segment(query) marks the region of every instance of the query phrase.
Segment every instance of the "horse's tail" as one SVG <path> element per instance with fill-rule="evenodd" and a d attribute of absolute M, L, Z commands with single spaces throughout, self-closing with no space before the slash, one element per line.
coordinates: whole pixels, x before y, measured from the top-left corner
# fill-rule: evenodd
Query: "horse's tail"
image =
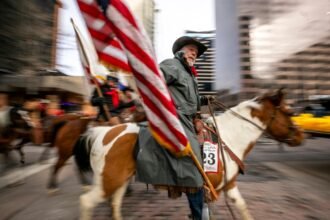
<path fill-rule="evenodd" d="M 89 143 L 87 136 L 88 135 L 81 135 L 74 147 L 73 152 L 75 159 L 77 165 L 80 170 L 85 172 L 87 171 L 91 171 L 90 157 L 91 147 L 91 143 Z"/>

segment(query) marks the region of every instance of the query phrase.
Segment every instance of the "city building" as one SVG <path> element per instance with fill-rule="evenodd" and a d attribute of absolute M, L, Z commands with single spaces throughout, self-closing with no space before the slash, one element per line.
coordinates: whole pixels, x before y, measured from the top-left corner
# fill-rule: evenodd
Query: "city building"
<path fill-rule="evenodd" d="M 214 69 L 215 65 L 215 45 L 214 47 L 215 39 L 215 31 L 202 31 L 204 32 L 191 31 L 187 30 L 185 35 L 193 37 L 197 39 L 201 42 L 208 47 L 208 50 L 200 57 L 196 60 L 195 66 L 198 73 L 198 87 L 201 95 L 206 95 L 215 94 L 216 92 L 214 88 L 215 80 L 215 73 Z"/>
<path fill-rule="evenodd" d="M 20 0 L 16 1 L 4 0 L 0 2 L 0 20 L 1 24 L 0 29 L 0 91 L 9 94 L 11 102 L 22 102 L 26 96 L 36 95 L 40 97 L 45 97 L 48 95 L 57 95 L 62 101 L 79 103 L 83 101 L 86 91 L 83 77 L 67 76 L 55 69 L 56 40 L 57 24 L 57 10 L 60 5 L 57 1 L 49 0 L 34 0 L 28 1 Z"/>
<path fill-rule="evenodd" d="M 225 0 L 220 2 L 216 1 L 216 73 L 217 79 L 216 88 L 222 95 L 222 99 L 229 103 L 236 103 L 241 100 L 251 98 L 270 89 L 276 89 L 282 87 L 287 88 L 289 103 L 296 103 L 313 95 L 330 95 L 330 18 L 328 10 L 328 0 L 313 2 L 306 0 L 297 1 L 293 0 L 284 1 L 272 0 L 263 1 L 257 0 Z"/>
<path fill-rule="evenodd" d="M 129 0 L 131 1 L 127 1 L 127 3 L 130 7 L 134 14 L 134 15 L 138 17 L 144 26 L 145 29 L 152 43 L 154 44 L 154 32 L 155 26 L 154 28 L 155 12 L 155 5 L 154 0 Z"/>

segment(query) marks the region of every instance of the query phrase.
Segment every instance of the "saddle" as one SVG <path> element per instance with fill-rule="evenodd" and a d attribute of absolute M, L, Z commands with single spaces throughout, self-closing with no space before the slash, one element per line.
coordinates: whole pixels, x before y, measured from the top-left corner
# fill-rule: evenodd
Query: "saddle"
<path fill-rule="evenodd" d="M 169 198 L 178 198 L 184 193 L 194 193 L 206 186 L 196 184 L 200 180 L 193 180 L 195 176 L 199 176 L 199 172 L 189 157 L 177 159 L 160 146 L 153 139 L 147 130 L 149 130 L 145 125 L 140 123 L 140 131 L 139 136 L 135 150 L 135 156 L 137 163 L 137 170 L 136 177 L 138 181 L 153 185 L 156 189 L 167 190 Z M 205 132 L 204 123 L 200 120 L 196 120 L 195 129 L 198 135 L 198 141 L 201 151 L 204 141 L 216 138 L 210 131 Z"/>

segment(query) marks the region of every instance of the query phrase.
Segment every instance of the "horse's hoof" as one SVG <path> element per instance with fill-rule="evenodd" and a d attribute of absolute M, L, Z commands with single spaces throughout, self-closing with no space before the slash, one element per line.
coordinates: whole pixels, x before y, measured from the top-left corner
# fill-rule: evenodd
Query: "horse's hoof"
<path fill-rule="evenodd" d="M 57 188 L 49 188 L 47 194 L 50 196 L 52 196 L 58 193 L 59 191 L 59 189 Z"/>
<path fill-rule="evenodd" d="M 88 192 L 92 187 L 91 185 L 82 185 L 82 189 L 84 192 Z"/>

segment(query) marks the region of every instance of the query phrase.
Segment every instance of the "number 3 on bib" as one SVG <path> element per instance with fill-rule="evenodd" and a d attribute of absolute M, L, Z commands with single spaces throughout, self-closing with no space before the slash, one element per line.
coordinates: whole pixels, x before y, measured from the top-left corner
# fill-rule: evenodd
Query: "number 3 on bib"
<path fill-rule="evenodd" d="M 212 172 L 217 173 L 218 171 L 218 165 L 219 159 L 218 150 L 218 146 L 217 144 L 206 141 L 205 141 L 203 145 L 203 159 L 204 171 L 207 172 Z"/>

